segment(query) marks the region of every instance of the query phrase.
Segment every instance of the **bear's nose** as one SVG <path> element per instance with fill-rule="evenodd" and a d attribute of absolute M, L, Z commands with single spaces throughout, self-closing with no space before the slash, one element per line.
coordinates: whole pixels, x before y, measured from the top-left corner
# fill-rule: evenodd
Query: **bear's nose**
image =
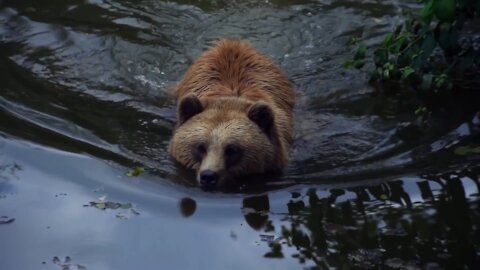
<path fill-rule="evenodd" d="M 215 171 L 209 170 L 205 170 L 200 173 L 200 184 L 205 187 L 210 187 L 216 185 L 219 177 L 217 173 Z"/>

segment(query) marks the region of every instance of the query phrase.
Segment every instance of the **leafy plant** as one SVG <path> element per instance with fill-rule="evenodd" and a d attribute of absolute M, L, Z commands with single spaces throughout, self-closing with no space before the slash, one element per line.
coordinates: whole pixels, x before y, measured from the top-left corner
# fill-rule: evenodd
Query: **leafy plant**
<path fill-rule="evenodd" d="M 453 88 L 478 89 L 480 84 L 479 76 L 480 64 L 480 38 L 466 34 L 464 26 L 470 22 L 475 22 L 480 16 L 480 0 L 423 0 L 424 5 L 417 16 L 407 19 L 404 24 L 397 26 L 394 31 L 386 35 L 381 43 L 373 50 L 372 59 L 374 66 L 370 71 L 370 80 L 380 82 L 393 81 L 417 90 L 437 92 L 441 90 L 449 90 Z M 365 66 L 367 47 L 356 38 L 350 44 L 357 43 L 357 48 L 353 58 L 346 61 L 343 67 L 353 67 L 359 69 Z"/>

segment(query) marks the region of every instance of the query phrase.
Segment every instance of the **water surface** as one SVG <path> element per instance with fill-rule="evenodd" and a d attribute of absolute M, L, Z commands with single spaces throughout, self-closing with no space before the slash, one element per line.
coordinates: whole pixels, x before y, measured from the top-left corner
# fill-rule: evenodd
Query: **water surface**
<path fill-rule="evenodd" d="M 0 0 L 0 211 L 0 269 L 136 269 L 224 269 L 383 268 L 401 269 L 407 267 L 454 269 L 478 266 L 480 249 L 479 212 L 479 155 L 473 150 L 480 145 L 478 119 L 468 110 L 464 113 L 449 113 L 448 117 L 433 116 L 433 126 L 421 129 L 415 123 L 416 99 L 378 95 L 368 83 L 364 73 L 340 67 L 353 51 L 346 45 L 352 37 L 361 36 L 367 44 L 374 45 L 401 20 L 402 14 L 417 7 L 415 1 L 194 1 L 127 1 L 123 0 L 15 1 Z M 166 148 L 174 127 L 175 109 L 169 90 L 201 52 L 221 37 L 241 37 L 275 60 L 294 83 L 299 99 L 295 113 L 295 136 L 291 164 L 282 177 L 261 187 L 244 187 L 236 192 L 205 192 L 195 186 L 191 173 L 177 166 L 168 156 Z M 146 167 L 146 173 L 130 178 L 124 174 L 135 166 Z"/>

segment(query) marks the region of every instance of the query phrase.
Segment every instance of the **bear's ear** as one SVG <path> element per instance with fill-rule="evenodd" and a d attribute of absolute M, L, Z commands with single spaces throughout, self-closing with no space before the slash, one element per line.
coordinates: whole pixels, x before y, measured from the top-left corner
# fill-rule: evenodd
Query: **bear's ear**
<path fill-rule="evenodd" d="M 247 114 L 248 118 L 259 126 L 268 136 L 272 135 L 274 123 L 274 117 L 273 113 L 271 109 L 267 104 L 260 102 L 258 102 L 250 107 Z"/>
<path fill-rule="evenodd" d="M 187 95 L 181 99 L 178 105 L 177 113 L 178 117 L 178 125 L 182 125 L 184 123 L 192 117 L 202 112 L 203 111 L 203 107 L 200 101 L 195 95 L 191 94 Z"/>

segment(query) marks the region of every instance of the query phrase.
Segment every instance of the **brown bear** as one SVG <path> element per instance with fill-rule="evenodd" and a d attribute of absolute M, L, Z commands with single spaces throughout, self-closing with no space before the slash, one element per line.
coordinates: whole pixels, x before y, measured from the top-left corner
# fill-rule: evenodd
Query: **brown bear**
<path fill-rule="evenodd" d="M 280 170 L 287 165 L 289 148 L 293 134 L 292 117 L 295 100 L 295 94 L 291 83 L 278 67 L 267 57 L 257 51 L 245 41 L 233 39 L 223 39 L 201 55 L 189 68 L 175 90 L 177 101 L 177 126 L 169 146 L 169 152 L 177 161 L 197 171 L 197 181 L 204 187 L 220 186 L 243 175 L 254 174 Z"/>

